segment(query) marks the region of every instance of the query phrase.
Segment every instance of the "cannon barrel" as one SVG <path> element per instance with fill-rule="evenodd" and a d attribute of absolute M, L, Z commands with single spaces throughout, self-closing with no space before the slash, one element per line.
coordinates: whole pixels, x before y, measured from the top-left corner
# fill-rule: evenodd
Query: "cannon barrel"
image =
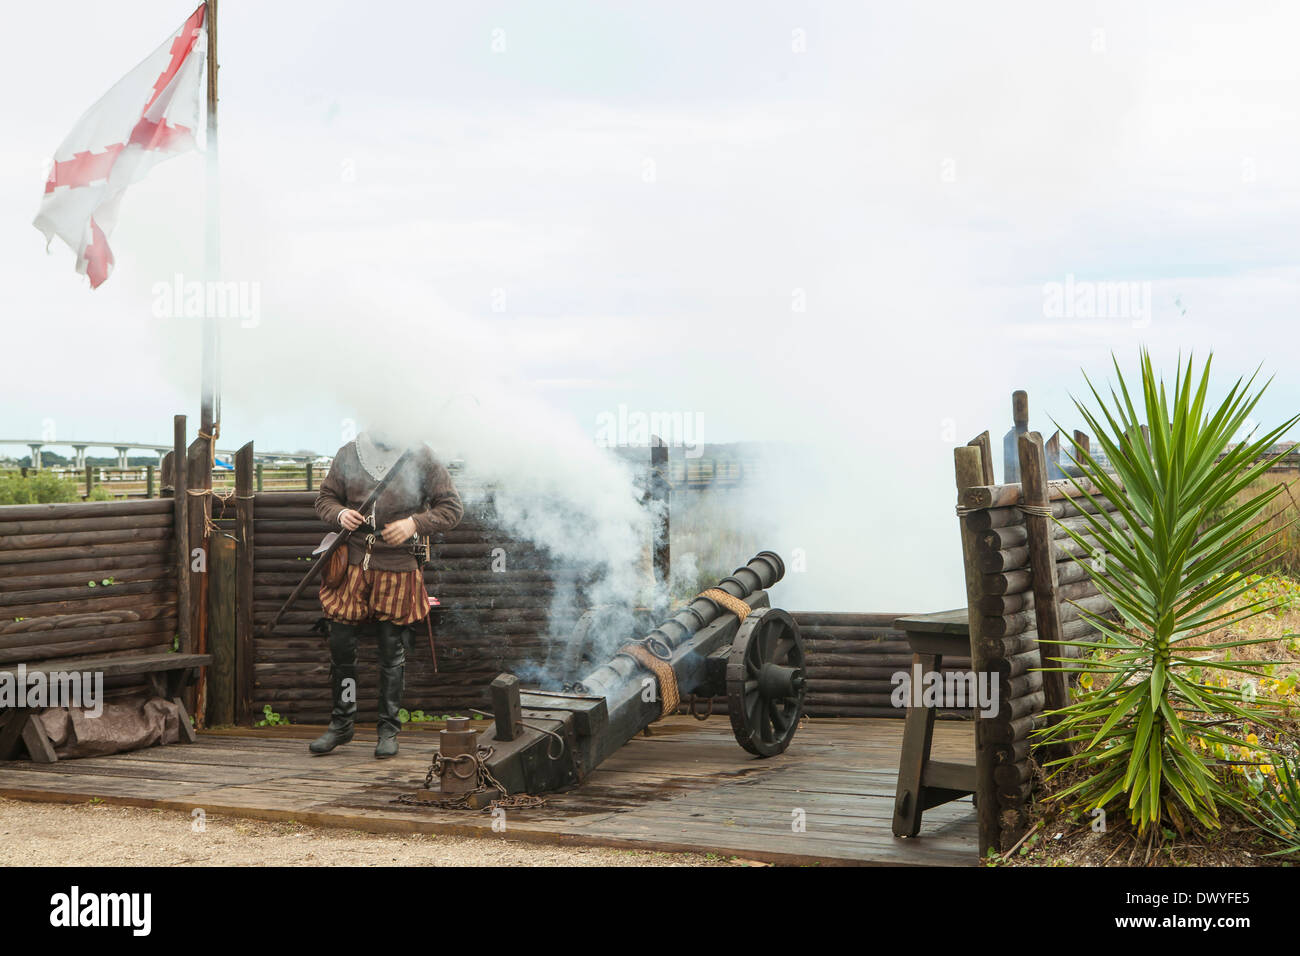
<path fill-rule="evenodd" d="M 666 648 L 670 655 L 675 652 L 702 628 L 710 624 L 726 611 L 713 599 L 698 595 L 690 604 L 645 636 L 640 642 L 652 648 Z M 758 591 L 765 590 L 783 578 L 785 567 L 780 557 L 772 551 L 762 551 L 742 567 L 720 581 L 716 587 L 743 601 Z M 635 675 L 641 666 L 633 659 L 621 653 L 580 681 L 585 693 L 600 696 L 608 696 Z M 678 673 L 679 684 L 683 675 Z"/>
<path fill-rule="evenodd" d="M 655 662 L 646 653 L 670 666 L 679 694 L 720 695 L 741 692 L 732 726 L 742 747 L 764 757 L 783 751 L 796 727 L 803 697 L 802 648 L 797 627 L 785 612 L 770 609 L 766 589 L 782 579 L 786 567 L 776 553 L 764 550 L 718 583 L 717 588 L 751 607 L 744 626 L 739 616 L 711 597 L 700 595 L 663 623 L 595 669 L 570 694 L 521 689 L 516 677 L 504 673 L 492 682 L 493 723 L 478 740 L 483 765 L 508 793 L 538 793 L 564 789 L 580 782 L 605 759 L 665 713 L 658 679 L 646 665 Z M 781 655 L 779 660 L 757 660 L 764 650 Z M 751 641 L 760 628 L 773 640 Z M 754 730 L 755 720 L 763 723 L 762 742 Z M 774 694 L 791 699 L 778 707 Z M 763 700 L 752 697 L 762 685 Z M 762 670 L 762 680 L 752 678 Z"/>

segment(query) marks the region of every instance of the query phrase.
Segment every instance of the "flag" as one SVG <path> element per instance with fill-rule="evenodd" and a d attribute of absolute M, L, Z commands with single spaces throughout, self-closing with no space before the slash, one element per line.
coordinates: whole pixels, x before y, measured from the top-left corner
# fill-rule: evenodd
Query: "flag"
<path fill-rule="evenodd" d="M 204 36 L 205 5 L 200 5 L 176 32 L 86 111 L 55 153 L 39 212 L 33 224 L 46 235 L 47 245 L 56 235 L 77 253 L 76 272 L 87 275 L 94 289 L 110 275 L 115 260 L 107 242 L 117 221 L 121 198 L 128 186 L 142 179 L 156 163 L 196 147 L 201 95 L 204 88 L 206 43 Z"/>

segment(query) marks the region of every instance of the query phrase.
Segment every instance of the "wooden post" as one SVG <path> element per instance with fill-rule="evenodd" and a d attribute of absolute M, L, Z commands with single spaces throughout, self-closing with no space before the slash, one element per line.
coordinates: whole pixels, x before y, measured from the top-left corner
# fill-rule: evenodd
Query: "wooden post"
<path fill-rule="evenodd" d="M 1083 464 L 1085 456 L 1090 455 L 1090 440 L 1088 435 L 1080 430 L 1075 430 L 1073 434 L 1075 446 L 1072 453 L 1073 457 Z"/>
<path fill-rule="evenodd" d="M 175 540 L 178 575 L 178 647 L 181 652 L 192 653 L 192 607 L 188 513 L 187 470 L 184 466 L 187 439 L 186 416 L 177 414 L 174 418 L 173 477 L 173 513 L 174 517 L 173 534 Z"/>
<path fill-rule="evenodd" d="M 235 455 L 236 479 L 236 518 L 237 560 L 236 583 L 237 604 L 236 619 L 236 723 L 247 724 L 251 721 L 255 650 L 253 636 L 254 536 L 253 459 L 253 442 L 248 442 Z"/>
<path fill-rule="evenodd" d="M 988 655 L 983 632 L 983 614 L 980 608 L 981 595 L 979 585 L 982 575 L 977 534 L 969 528 L 966 518 L 962 515 L 960 522 L 968 606 L 967 610 L 970 635 L 971 670 L 977 675 L 989 672 Z M 979 855 L 982 860 L 990 847 L 997 848 L 999 843 L 999 807 L 992 752 L 981 738 L 981 719 L 977 714 L 975 719 L 976 743 L 976 771 L 975 792 L 979 839 Z M 986 478 L 979 447 L 967 445 L 954 449 L 956 483 L 959 501 L 964 489 L 982 484 Z"/>
<path fill-rule="evenodd" d="M 217 0 L 205 0 L 206 7 L 204 21 L 207 41 L 206 90 L 205 264 L 205 277 L 208 282 L 219 282 L 221 269 L 218 145 L 218 92 Z M 205 315 L 203 321 L 203 350 L 201 362 L 202 383 L 201 388 L 200 433 L 211 435 L 213 443 L 220 430 L 220 376 L 221 320 L 215 316 Z"/>
<path fill-rule="evenodd" d="M 306 464 L 306 491 L 313 491 L 313 463 L 309 461 Z"/>
<path fill-rule="evenodd" d="M 154 496 L 155 486 L 155 467 L 152 465 L 146 465 L 146 498 L 151 500 Z"/>
<path fill-rule="evenodd" d="M 512 741 L 522 728 L 521 699 L 519 681 L 515 675 L 503 673 L 491 682 L 490 689 L 497 740 Z"/>
<path fill-rule="evenodd" d="M 993 466 L 990 431 L 986 430 L 966 444 L 980 448 L 984 484 L 991 485 L 996 483 Z"/>
<path fill-rule="evenodd" d="M 207 670 L 206 721 L 207 726 L 235 724 L 236 702 L 236 610 L 237 576 L 236 539 L 228 534 L 216 533 L 209 538 L 208 575 L 208 650 L 214 658 Z"/>
<path fill-rule="evenodd" d="M 1012 395 L 1013 417 L 1013 427 L 1004 437 L 1004 472 L 1003 483 L 1012 484 L 1019 480 L 1018 437 L 1028 432 L 1029 409 L 1027 392 L 1023 390 L 1015 390 Z"/>
<path fill-rule="evenodd" d="M 264 464 L 261 462 L 257 462 L 256 467 L 256 490 L 259 494 L 263 491 L 264 471 Z"/>
<path fill-rule="evenodd" d="M 1049 658 L 1065 656 L 1066 648 L 1061 644 L 1063 632 L 1059 603 L 1058 578 L 1051 517 L 1027 512 L 1025 516 L 1034 604 L 1041 663 L 1043 668 L 1060 668 L 1062 663 Z M 1035 431 L 1019 438 L 1022 504 L 1030 508 L 1047 508 L 1050 503 L 1047 484 L 1047 462 L 1041 435 Z M 1057 670 L 1044 670 L 1042 676 L 1045 707 L 1051 711 L 1068 705 L 1068 691 L 1064 672 Z M 1053 757 L 1064 756 L 1069 752 L 1059 745 L 1048 750 Z"/>
<path fill-rule="evenodd" d="M 1044 450 L 1047 471 L 1046 476 L 1048 480 L 1054 480 L 1062 478 L 1064 474 L 1060 466 L 1060 448 L 1061 436 L 1058 428 L 1044 445 Z"/>
<path fill-rule="evenodd" d="M 655 435 L 651 445 L 650 497 L 655 516 L 652 525 L 653 569 L 655 592 L 655 619 L 660 620 L 667 616 L 671 569 L 670 527 L 670 506 L 671 486 L 666 476 L 668 457 L 668 447 L 662 439 Z"/>
<path fill-rule="evenodd" d="M 208 564 L 211 558 L 207 529 L 211 511 L 211 439 L 198 437 L 190 445 L 186 454 L 187 488 L 187 519 L 190 549 L 201 552 L 197 559 L 193 558 L 187 571 L 190 577 L 191 599 L 191 639 L 194 653 L 204 654 L 208 652 L 207 620 Z M 206 715 L 206 669 L 202 669 L 194 693 L 192 712 L 201 727 Z"/>
<path fill-rule="evenodd" d="M 85 467 L 85 478 L 86 490 L 85 494 L 86 500 L 90 500 L 93 489 L 93 472 L 91 464 L 87 464 Z"/>

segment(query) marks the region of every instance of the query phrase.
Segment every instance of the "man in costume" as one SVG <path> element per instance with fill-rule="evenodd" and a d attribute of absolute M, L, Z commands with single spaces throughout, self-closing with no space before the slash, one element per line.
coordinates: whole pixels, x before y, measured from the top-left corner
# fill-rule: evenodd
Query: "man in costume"
<path fill-rule="evenodd" d="M 412 625 L 425 619 L 430 608 L 420 560 L 416 557 L 420 537 L 455 528 L 463 514 L 463 505 L 447 470 L 422 443 L 399 463 L 406 446 L 388 434 L 371 429 L 339 449 L 314 504 L 319 518 L 332 529 L 354 532 L 347 540 L 347 569 L 335 587 L 323 581 L 319 597 L 328 620 L 333 706 L 328 730 L 309 745 L 310 752 L 321 755 L 353 739 L 356 710 L 356 664 L 359 629 L 372 618 L 377 626 L 379 675 L 377 759 L 397 754 L 406 651 L 410 645 Z M 398 466 L 367 515 L 360 511 L 380 481 Z"/>

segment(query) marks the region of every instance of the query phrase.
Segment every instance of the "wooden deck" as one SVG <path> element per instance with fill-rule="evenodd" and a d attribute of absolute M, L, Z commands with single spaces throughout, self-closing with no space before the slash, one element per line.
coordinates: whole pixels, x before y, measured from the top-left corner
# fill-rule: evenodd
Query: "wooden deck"
<path fill-rule="evenodd" d="M 0 796 L 28 800 L 78 803 L 95 796 L 107 803 L 306 823 L 380 832 L 445 833 L 537 842 L 712 853 L 789 864 L 974 865 L 977 861 L 976 819 L 969 798 L 927 811 L 920 838 L 897 839 L 889 832 L 903 721 L 886 719 L 807 719 L 786 754 L 766 761 L 753 758 L 736 745 L 725 717 L 702 722 L 680 715 L 655 725 L 652 737 L 638 737 L 607 761 L 578 790 L 549 796 L 543 808 L 507 811 L 505 833 L 493 833 L 490 814 L 400 804 L 395 798 L 421 788 L 437 736 L 425 726 L 401 734 L 401 755 L 383 762 L 372 758 L 373 730 L 358 733 L 356 741 L 323 758 L 308 755 L 304 741 L 319 729 L 298 727 L 199 734 L 198 743 L 41 765 L 22 760 L 0 763 Z M 940 721 L 935 730 L 935 758 L 973 760 L 972 724 Z M 796 809 L 806 814 L 806 832 L 791 829 Z"/>

